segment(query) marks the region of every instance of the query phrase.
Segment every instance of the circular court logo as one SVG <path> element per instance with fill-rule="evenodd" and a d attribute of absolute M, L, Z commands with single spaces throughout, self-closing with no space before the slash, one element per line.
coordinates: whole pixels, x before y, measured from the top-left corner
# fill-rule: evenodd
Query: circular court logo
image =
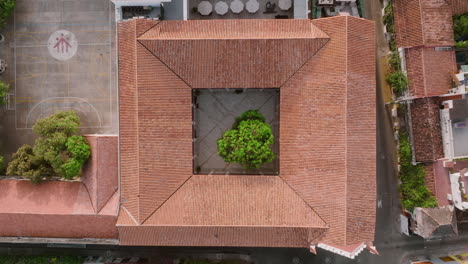
<path fill-rule="evenodd" d="M 67 60 L 71 58 L 76 54 L 78 46 L 76 37 L 73 33 L 66 30 L 58 30 L 51 34 L 49 38 L 47 46 L 49 52 L 55 59 L 60 60 Z"/>

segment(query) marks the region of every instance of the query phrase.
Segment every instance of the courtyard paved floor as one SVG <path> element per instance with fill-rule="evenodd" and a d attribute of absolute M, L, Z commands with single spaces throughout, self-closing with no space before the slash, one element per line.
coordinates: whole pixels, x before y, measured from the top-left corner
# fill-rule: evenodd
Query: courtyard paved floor
<path fill-rule="evenodd" d="M 221 137 L 223 133 L 230 129 L 236 117 L 240 116 L 244 111 L 257 109 L 266 117 L 266 123 L 271 125 L 275 139 L 272 149 L 277 157 L 278 151 L 278 133 L 279 113 L 278 109 L 279 101 L 279 91 L 275 89 L 248 89 L 241 93 L 237 93 L 233 90 L 227 91 L 223 89 L 204 89 L 199 91 L 196 101 L 195 117 L 196 139 L 194 146 L 195 160 L 195 168 L 198 167 L 199 173 L 205 174 L 209 173 L 220 174 L 278 174 L 278 159 L 263 165 L 259 170 L 246 170 L 238 164 L 226 163 L 217 153 L 217 140 Z"/>
<path fill-rule="evenodd" d="M 84 133 L 117 133 L 118 124 L 115 35 L 114 7 L 110 0 L 18 0 L 14 15 L 6 29 L 6 42 L 0 45 L 0 57 L 5 58 L 9 66 L 5 74 L 0 77 L 11 84 L 9 110 L 4 116 L 3 125 L 0 129 L 0 134 L 8 139 L 3 151 L 12 153 L 22 143 L 31 143 L 33 139 L 31 128 L 38 119 L 62 110 L 75 110 L 80 115 Z M 62 36 L 63 32 L 71 32 Z"/>

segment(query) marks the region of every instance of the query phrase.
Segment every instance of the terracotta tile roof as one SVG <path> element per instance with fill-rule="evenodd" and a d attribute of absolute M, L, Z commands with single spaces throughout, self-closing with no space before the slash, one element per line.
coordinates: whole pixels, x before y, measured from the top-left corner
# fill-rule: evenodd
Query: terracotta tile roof
<path fill-rule="evenodd" d="M 300 21 L 284 20 L 280 21 L 273 26 L 269 20 L 223 20 L 219 21 L 211 20 L 196 20 L 188 25 L 182 21 L 175 21 L 171 23 L 160 23 L 138 38 L 140 42 L 176 74 L 193 88 L 241 88 L 245 87 L 258 88 L 266 88 L 279 87 L 328 41 L 328 36 L 308 21 L 304 20 Z"/>
<path fill-rule="evenodd" d="M 254 246 L 307 247 L 314 242 L 325 242 L 337 245 L 348 245 L 373 240 L 375 216 L 375 59 L 374 23 L 351 17 L 338 17 L 317 20 L 277 20 L 209 21 L 211 27 L 200 27 L 204 23 L 197 21 L 163 21 L 138 38 L 135 29 L 140 21 L 128 21 L 119 24 L 119 44 L 121 155 L 122 210 L 118 226 L 121 245 Z M 191 88 L 214 88 L 218 87 L 267 88 L 280 88 L 281 121 L 280 126 L 280 176 L 224 176 L 192 175 L 192 129 Z M 259 36 L 247 30 L 248 26 L 260 31 Z M 235 74 L 223 67 L 227 64 L 236 69 Z M 251 69 L 252 64 L 270 71 Z M 192 30 L 204 29 L 195 35 Z M 324 35 L 330 40 L 322 43 Z M 135 226 L 132 217 L 140 224 Z M 288 199 L 279 200 L 275 195 Z"/>
<path fill-rule="evenodd" d="M 93 206 L 98 213 L 101 210 L 111 197 L 118 189 L 118 170 L 114 169 L 118 167 L 118 146 L 117 137 L 112 135 L 107 136 L 103 135 L 97 136 L 85 136 L 92 149 L 97 153 L 102 153 L 99 155 L 91 155 L 91 162 L 89 162 L 85 165 L 84 170 L 91 170 L 93 175 L 97 177 L 83 177 L 83 183 L 86 187 L 90 196 Z"/>
<path fill-rule="evenodd" d="M 432 48 L 415 47 L 417 48 L 412 48 L 406 49 L 405 53 L 407 73 L 409 80 L 409 84 L 410 96 L 418 97 L 427 97 L 447 94 L 452 87 L 452 74 L 456 72 L 456 66 L 455 51 L 438 51 Z"/>
<path fill-rule="evenodd" d="M 167 246 L 227 246 L 250 247 L 299 247 L 306 248 L 320 236 L 324 229 L 313 229 L 298 227 L 251 227 L 227 226 L 223 227 L 219 226 L 160 226 L 155 228 L 154 226 L 143 225 L 141 226 L 119 226 L 120 245 L 127 245 Z"/>
<path fill-rule="evenodd" d="M 275 176 L 255 176 L 249 175 L 237 176 L 231 175 L 227 176 L 219 175 L 194 175 L 162 206 L 143 224 L 149 225 L 200 226 L 259 226 L 282 227 L 327 228 L 326 224 L 283 180 Z"/>
<path fill-rule="evenodd" d="M 466 0 L 445 0 L 451 5 L 452 9 L 453 15 L 458 15 L 466 13 L 468 13 L 468 1 Z"/>
<path fill-rule="evenodd" d="M 162 23 L 160 26 L 154 27 L 138 38 L 141 40 L 194 40 L 207 39 L 216 40 L 241 39 L 245 40 L 250 39 L 304 39 L 328 39 L 329 37 L 322 31 L 307 20 L 295 20 L 287 19 L 278 21 L 273 24 L 270 19 L 238 20 L 192 20 L 189 25 L 183 21 L 173 21 L 170 23 Z"/>
<path fill-rule="evenodd" d="M 421 162 L 431 162 L 444 156 L 443 150 L 439 109 L 439 101 L 437 97 L 433 97 L 431 98 L 422 98 L 414 100 L 411 107 L 412 138 L 416 161 Z"/>
<path fill-rule="evenodd" d="M 0 236 L 11 237 L 58 237 L 81 238 L 117 238 L 116 224 L 119 202 L 119 195 L 117 191 L 117 136 L 105 137 L 106 146 L 98 146 L 104 142 L 94 136 L 87 136 L 88 141 L 93 145 L 92 152 L 93 159 L 89 162 L 83 173 L 83 182 L 48 181 L 34 186 L 29 180 L 0 180 L 0 232 Z M 115 165 L 104 170 L 98 166 Z M 90 193 L 89 190 L 100 191 L 99 195 Z M 99 153 L 106 153 L 105 157 Z M 97 187 L 96 182 L 102 184 Z M 113 148 L 115 152 L 111 153 Z M 99 207 L 95 207 L 96 203 Z"/>
<path fill-rule="evenodd" d="M 434 163 L 424 164 L 425 174 L 425 184 L 428 189 L 435 195 L 436 195 L 436 191 L 435 178 Z"/>
<path fill-rule="evenodd" d="M 122 193 L 122 203 L 137 220 L 142 222 L 168 198 L 184 182 L 192 175 L 192 126 L 191 89 L 145 48 L 135 41 L 138 29 L 144 27 L 146 30 L 149 25 L 144 20 L 137 20 L 119 24 L 119 36 L 120 42 L 119 66 L 130 70 L 119 73 L 120 89 L 120 98 L 126 98 L 120 101 L 120 122 L 125 125 L 120 125 L 121 145 L 121 160 L 125 160 L 121 167 Z M 131 31 L 123 35 L 122 31 Z M 133 38 L 133 42 L 128 40 Z"/>
<path fill-rule="evenodd" d="M 454 41 L 453 36 L 452 7 L 444 0 L 395 0 L 393 3 L 394 8 L 395 28 L 397 44 L 400 47 L 433 46 L 454 46 Z"/>

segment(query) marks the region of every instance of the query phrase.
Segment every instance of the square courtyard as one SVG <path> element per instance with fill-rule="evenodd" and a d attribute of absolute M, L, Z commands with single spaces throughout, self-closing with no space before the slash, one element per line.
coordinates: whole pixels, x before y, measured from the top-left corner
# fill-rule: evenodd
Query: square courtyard
<path fill-rule="evenodd" d="M 194 109 L 194 173 L 203 174 L 249 174 L 256 175 L 260 174 L 269 175 L 275 175 L 279 173 L 278 158 L 279 148 L 278 144 L 279 130 L 279 89 L 198 89 L 193 91 Z M 223 133 L 231 129 L 236 117 L 238 117 L 244 112 L 250 110 L 258 110 L 265 118 L 265 122 L 271 126 L 275 140 L 271 148 L 275 155 L 275 159 L 271 162 L 264 164 L 258 169 L 245 169 L 239 164 L 225 162 L 217 153 L 217 140 L 222 137 Z"/>

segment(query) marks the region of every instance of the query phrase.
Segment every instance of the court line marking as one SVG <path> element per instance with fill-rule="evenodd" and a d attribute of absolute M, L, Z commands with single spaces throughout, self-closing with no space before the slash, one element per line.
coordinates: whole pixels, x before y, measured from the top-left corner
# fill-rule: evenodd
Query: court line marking
<path fill-rule="evenodd" d="M 26 121 L 26 128 L 18 128 L 18 123 L 16 107 L 17 83 L 17 63 L 16 59 L 17 53 L 17 48 L 44 47 L 48 45 L 32 45 L 14 46 L 15 70 L 15 112 L 15 129 L 32 129 L 27 127 L 32 109 L 34 109 L 40 104 L 49 99 L 58 99 L 75 98 L 83 101 L 92 107 L 98 118 L 100 126 L 81 127 L 82 128 L 113 128 L 113 111 L 112 84 L 113 80 L 112 75 L 112 65 L 113 61 L 112 56 L 113 52 L 112 51 L 112 5 L 110 0 L 108 4 L 109 6 L 109 21 L 105 23 L 51 23 L 47 24 L 43 23 L 16 23 L 16 11 L 14 14 L 14 36 L 16 39 L 16 35 L 25 35 L 34 40 L 38 39 L 30 34 L 51 33 L 49 32 L 16 32 L 16 26 L 26 26 L 30 25 L 41 26 L 55 26 L 57 25 L 62 27 L 71 26 L 84 26 L 88 25 L 95 26 L 108 26 L 110 29 L 102 30 L 75 30 L 72 32 L 109 32 L 109 43 L 86 43 L 78 44 L 78 46 L 96 46 L 100 45 L 102 46 L 109 45 L 109 51 L 110 49 L 109 58 L 109 96 L 108 100 L 110 109 L 110 126 L 103 126 L 100 114 L 95 107 L 95 106 L 85 100 L 86 99 L 75 97 L 52 97 L 44 99 L 35 105 L 33 107 L 28 113 Z M 47 68 L 45 74 L 31 74 L 24 77 L 29 78 L 41 77 L 48 74 Z M 107 76 L 103 73 L 98 75 Z M 118 59 L 116 55 L 116 63 Z M 15 39 L 14 43 L 16 43 Z"/>
<path fill-rule="evenodd" d="M 53 99 L 75 99 L 79 101 L 82 101 L 87 104 L 93 109 L 97 116 L 100 125 L 97 127 L 102 127 L 102 121 L 99 112 L 93 105 L 84 99 L 83 98 L 75 97 L 50 97 L 48 98 L 47 98 L 34 105 L 29 112 L 26 118 L 26 128 L 24 129 L 30 129 L 32 128 L 28 128 L 28 125 L 31 113 L 35 110 L 36 107 L 48 100 Z M 58 108 L 71 108 L 69 107 L 55 107 Z"/>
<path fill-rule="evenodd" d="M 79 46 L 100 46 L 98 45 L 104 46 L 111 45 L 111 43 L 84 43 L 76 45 Z M 20 48 L 24 48 L 41 47 L 46 47 L 49 45 L 45 44 L 38 44 L 34 45 L 26 45 L 16 46 L 14 47 Z"/>

